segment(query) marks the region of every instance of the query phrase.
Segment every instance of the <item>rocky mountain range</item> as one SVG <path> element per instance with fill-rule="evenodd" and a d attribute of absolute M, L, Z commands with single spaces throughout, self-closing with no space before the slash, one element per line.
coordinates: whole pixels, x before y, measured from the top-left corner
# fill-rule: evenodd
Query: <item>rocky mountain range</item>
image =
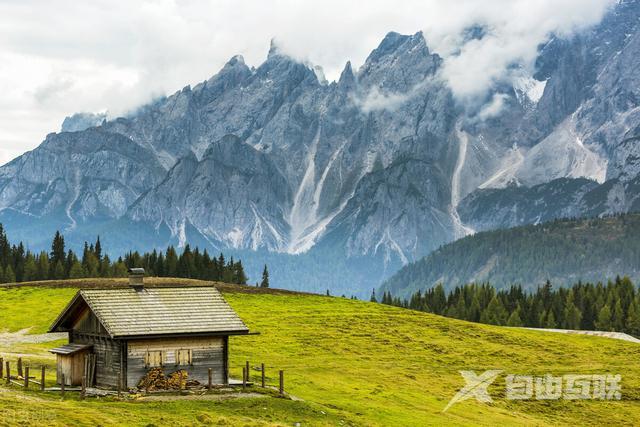
<path fill-rule="evenodd" d="M 253 69 L 239 56 L 235 56 L 211 79 L 156 100 L 125 117 L 108 119 L 102 114 L 80 114 L 68 118 L 59 133 L 49 134 L 40 146 L 0 168 L 0 219 L 13 238 L 25 240 L 34 247 L 47 247 L 50 230 L 61 229 L 75 245 L 100 234 L 112 251 L 190 244 L 239 253 L 256 272 L 265 259 L 272 265 L 274 283 L 293 288 L 363 294 L 402 265 L 419 258 L 443 244 L 473 232 L 567 216 L 598 215 L 637 209 L 640 179 L 640 0 L 617 3 L 598 25 L 568 38 L 552 37 L 540 48 L 534 74 L 514 63 L 510 81 L 497 86 L 478 109 L 458 102 L 442 75 L 443 59 L 430 49 L 422 33 L 406 35 L 390 32 L 357 71 L 347 62 L 338 81 L 327 82 L 320 67 L 296 61 L 272 45 L 265 63 Z M 484 31 L 475 31 L 473 37 L 483 37 Z"/>

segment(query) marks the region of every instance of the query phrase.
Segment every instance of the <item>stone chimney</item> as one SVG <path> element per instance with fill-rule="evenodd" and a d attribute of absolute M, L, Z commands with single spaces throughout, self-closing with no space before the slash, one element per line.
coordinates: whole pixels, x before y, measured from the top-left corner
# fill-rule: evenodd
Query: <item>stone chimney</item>
<path fill-rule="evenodd" d="M 145 270 L 142 268 L 131 268 L 128 270 L 129 278 L 129 286 L 138 291 L 144 289 L 144 282 Z"/>

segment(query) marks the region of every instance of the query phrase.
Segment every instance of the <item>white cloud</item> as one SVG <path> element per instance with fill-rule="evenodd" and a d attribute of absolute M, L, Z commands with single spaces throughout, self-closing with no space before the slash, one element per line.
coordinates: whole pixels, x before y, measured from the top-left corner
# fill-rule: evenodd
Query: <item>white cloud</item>
<path fill-rule="evenodd" d="M 506 94 L 497 93 L 492 96 L 491 100 L 483 106 L 477 116 L 481 120 L 486 120 L 495 117 L 500 114 L 504 107 L 505 102 L 508 97 Z"/>
<path fill-rule="evenodd" d="M 329 80 L 336 79 L 348 59 L 358 67 L 389 30 L 410 34 L 423 30 L 430 48 L 446 58 L 444 75 L 460 100 L 481 96 L 490 86 L 504 77 L 506 67 L 514 61 L 529 63 L 534 59 L 536 46 L 552 32 L 569 33 L 575 29 L 596 22 L 612 0 L 457 0 L 408 0 L 404 1 L 370 0 L 364 8 L 361 2 L 330 0 L 319 2 L 288 0 L 251 1 L 247 0 L 143 0 L 134 2 L 123 0 L 72 1 L 25 0 L 0 2 L 0 149 L 5 153 L 15 153 L 35 147 L 47 133 L 58 130 L 64 117 L 75 112 L 108 110 L 118 115 L 160 94 L 167 94 L 210 77 L 233 55 L 242 54 L 249 65 L 259 65 L 266 57 L 270 39 L 275 37 L 287 53 L 299 59 L 322 65 Z M 489 31 L 485 38 L 461 46 L 461 30 L 475 23 L 483 24 Z M 395 101 L 378 97 L 375 101 Z"/>
<path fill-rule="evenodd" d="M 372 111 L 383 110 L 383 109 L 392 111 L 398 108 L 410 98 L 413 92 L 406 93 L 385 93 L 381 91 L 377 87 L 373 87 L 363 98 L 356 98 L 354 101 L 364 113 L 368 113 Z"/>

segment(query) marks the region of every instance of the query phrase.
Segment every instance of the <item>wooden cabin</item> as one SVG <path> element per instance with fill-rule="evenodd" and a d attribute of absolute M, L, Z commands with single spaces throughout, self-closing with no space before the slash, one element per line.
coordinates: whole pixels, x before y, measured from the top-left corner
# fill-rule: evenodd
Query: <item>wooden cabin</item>
<path fill-rule="evenodd" d="M 80 385 L 85 371 L 94 373 L 91 386 L 115 388 L 120 377 L 123 388 L 134 388 L 149 369 L 159 367 L 167 375 L 178 370 L 187 370 L 189 380 L 196 380 L 204 384 L 208 383 L 209 367 L 212 371 L 214 384 L 228 384 L 228 350 L 229 336 L 249 334 L 248 328 L 213 286 L 201 286 L 145 287 L 143 281 L 144 269 L 130 270 L 130 285 L 125 288 L 97 289 L 83 289 L 77 293 L 51 326 L 49 332 L 69 332 L 69 344 L 50 350 L 57 356 L 58 384 L 64 373 L 65 385 Z"/>

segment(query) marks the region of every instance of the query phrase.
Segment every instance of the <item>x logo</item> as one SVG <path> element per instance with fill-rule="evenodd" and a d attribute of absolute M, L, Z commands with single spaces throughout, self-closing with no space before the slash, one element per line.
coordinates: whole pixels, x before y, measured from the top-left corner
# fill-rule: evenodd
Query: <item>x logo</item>
<path fill-rule="evenodd" d="M 493 401 L 487 390 L 489 385 L 493 383 L 503 370 L 489 370 L 480 375 L 476 375 L 474 371 L 460 371 L 460 373 L 466 381 L 466 385 L 452 398 L 442 412 L 446 411 L 455 403 L 475 397 L 477 401 L 484 403 L 489 403 Z"/>

